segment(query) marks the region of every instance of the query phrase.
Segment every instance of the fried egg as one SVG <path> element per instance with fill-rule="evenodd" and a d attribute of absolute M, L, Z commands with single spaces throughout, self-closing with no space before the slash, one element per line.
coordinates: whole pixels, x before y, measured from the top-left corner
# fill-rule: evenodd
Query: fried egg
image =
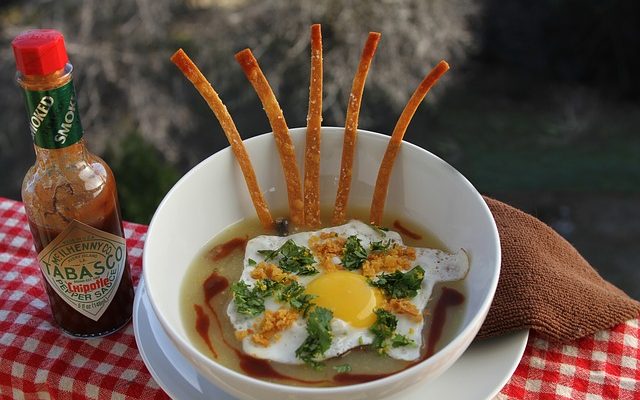
<path fill-rule="evenodd" d="M 398 347 L 389 346 L 384 350 L 389 357 L 402 360 L 415 360 L 419 358 L 422 344 L 423 316 L 434 285 L 439 282 L 460 280 L 465 277 L 469 269 L 468 257 L 463 248 L 452 254 L 433 249 L 405 247 L 398 232 L 380 230 L 357 220 L 352 220 L 344 225 L 291 235 L 286 237 L 262 235 L 250 240 L 246 247 L 241 279 L 250 289 L 259 283 L 255 271 L 268 257 L 263 250 L 277 250 L 288 240 L 312 250 L 314 265 L 318 272 L 311 275 L 290 275 L 292 279 L 305 288 L 305 293 L 314 296 L 312 304 L 332 311 L 333 317 L 330 323 L 332 337 L 330 346 L 317 361 L 336 357 L 356 347 L 371 344 L 375 337 L 370 329 L 376 321 L 375 309 L 384 308 L 397 318 L 396 334 L 403 335 L 413 343 Z M 244 352 L 254 357 L 289 364 L 303 364 L 295 353 L 307 337 L 307 322 L 302 313 L 285 327 L 270 338 L 267 343 L 255 341 L 251 333 L 258 331 L 266 318 L 267 314 L 290 308 L 288 304 L 281 302 L 275 295 L 264 298 L 264 312 L 254 316 L 239 313 L 235 301 L 231 301 L 227 309 L 227 314 L 237 333 L 242 342 Z M 390 306 L 391 298 L 371 283 L 395 266 L 394 262 L 402 265 L 401 272 L 405 273 L 419 266 L 424 269 L 424 276 L 415 296 L 405 299 L 404 305 L 420 315 L 412 315 Z M 351 270 L 344 269 L 340 253 L 334 249 L 351 236 L 357 236 L 363 249 L 369 249 L 373 243 L 384 243 L 390 248 L 396 248 L 403 251 L 376 260 L 370 251 L 367 258 L 370 264 Z M 316 244 L 323 236 L 328 241 L 327 252 L 319 254 Z"/>

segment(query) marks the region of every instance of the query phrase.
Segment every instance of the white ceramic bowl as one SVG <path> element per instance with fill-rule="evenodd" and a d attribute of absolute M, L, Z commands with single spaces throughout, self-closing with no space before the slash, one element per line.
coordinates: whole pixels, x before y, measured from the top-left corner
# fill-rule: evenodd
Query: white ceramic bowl
<path fill-rule="evenodd" d="M 419 382 L 435 378 L 455 362 L 472 341 L 486 316 L 498 282 L 500 263 L 500 249 L 497 228 L 488 208 L 480 195 L 464 177 L 446 162 L 417 146 L 404 142 L 393 169 L 386 206 L 431 231 L 449 248 L 465 248 L 470 255 L 471 265 L 467 280 L 468 291 L 465 315 L 456 335 L 447 345 L 427 360 L 397 374 L 375 381 L 349 386 L 326 388 L 305 388 L 271 383 L 248 377 L 220 365 L 198 351 L 189 340 L 181 320 L 179 302 L 180 284 L 195 255 L 210 239 L 230 225 L 255 214 L 244 180 L 231 151 L 227 148 L 211 156 L 193 168 L 168 193 L 158 208 L 150 225 L 144 251 L 144 277 L 150 301 L 164 329 L 181 353 L 210 381 L 232 395 L 246 399 L 380 399 L 408 390 Z M 287 203 L 285 184 L 272 133 L 245 140 L 259 182 L 271 209 L 286 209 Z M 369 207 L 377 172 L 390 136 L 359 130 L 352 185 L 350 203 Z M 323 127 L 321 143 L 321 202 L 328 205 L 334 202 L 342 150 L 343 128 Z M 290 130 L 295 145 L 299 166 L 303 166 L 305 127 Z"/>

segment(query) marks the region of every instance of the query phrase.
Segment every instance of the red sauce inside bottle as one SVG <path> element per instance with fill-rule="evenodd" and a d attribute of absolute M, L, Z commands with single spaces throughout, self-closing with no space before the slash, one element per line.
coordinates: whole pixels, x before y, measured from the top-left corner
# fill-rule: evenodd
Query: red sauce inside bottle
<path fill-rule="evenodd" d="M 113 299 L 101 317 L 96 321 L 81 314 L 61 298 L 43 277 L 44 286 L 48 295 L 54 319 L 61 328 L 67 333 L 74 336 L 85 337 L 101 336 L 119 329 L 131 319 L 133 304 L 134 292 L 128 260 L 126 260 L 122 277 Z M 61 233 L 38 225 L 29 219 L 29 224 L 36 250 L 38 254 Z M 121 221 L 117 210 L 114 206 L 104 217 L 101 223 L 92 227 L 123 237 Z"/>

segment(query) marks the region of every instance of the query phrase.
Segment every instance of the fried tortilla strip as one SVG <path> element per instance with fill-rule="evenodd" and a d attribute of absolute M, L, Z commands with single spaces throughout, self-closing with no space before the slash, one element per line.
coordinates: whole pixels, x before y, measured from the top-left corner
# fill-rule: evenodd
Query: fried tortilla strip
<path fill-rule="evenodd" d="M 290 216 L 291 221 L 297 226 L 302 226 L 304 222 L 304 206 L 300 174 L 297 166 L 294 148 L 284 116 L 276 98 L 266 78 L 260 68 L 250 49 L 244 49 L 236 54 L 235 58 L 242 68 L 246 76 L 254 88 L 264 108 L 273 131 L 276 144 L 278 149 L 287 187 Z"/>
<path fill-rule="evenodd" d="M 410 122 L 418 107 L 430 89 L 445 72 L 449 69 L 449 65 L 444 61 L 440 61 L 427 75 L 419 85 L 408 102 L 397 122 L 381 163 L 378 174 L 374 191 L 370 213 L 370 222 L 377 225 L 381 223 L 383 213 L 387 194 L 388 186 L 394 162 L 400 148 L 403 137 Z"/>
<path fill-rule="evenodd" d="M 317 227 L 321 224 L 320 215 L 319 181 L 320 167 L 320 133 L 322 117 L 323 73 L 323 64 L 321 24 L 313 24 L 311 28 L 311 65 L 308 112 L 307 119 L 306 145 L 304 167 L 304 217 L 306 225 L 313 228 Z"/>
<path fill-rule="evenodd" d="M 228 140 L 244 176 L 247 187 L 258 216 L 262 225 L 266 228 L 271 228 L 273 225 L 273 220 L 261 191 L 253 168 L 248 154 L 233 120 L 226 107 L 216 92 L 198 68 L 183 50 L 181 48 L 172 55 L 171 60 L 182 72 L 186 78 L 190 81 L 205 100 L 217 118 Z"/>
<path fill-rule="evenodd" d="M 370 32 L 364 47 L 356 74 L 354 78 L 348 104 L 346 119 L 340 174 L 335 205 L 332 219 L 332 223 L 336 225 L 343 223 L 346 218 L 346 210 L 349 196 L 352 177 L 352 171 L 357 135 L 357 131 L 359 115 L 363 91 L 370 65 L 375 54 L 381 35 L 380 33 Z"/>

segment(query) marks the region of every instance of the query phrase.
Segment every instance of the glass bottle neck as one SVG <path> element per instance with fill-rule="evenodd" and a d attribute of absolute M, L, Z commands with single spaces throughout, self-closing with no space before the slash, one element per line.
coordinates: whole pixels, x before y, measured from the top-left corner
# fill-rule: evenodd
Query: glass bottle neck
<path fill-rule="evenodd" d="M 73 144 L 64 148 L 58 149 L 51 149 L 39 146 L 34 144 L 34 148 L 36 156 L 36 163 L 42 163 L 42 165 L 60 164 L 62 165 L 67 164 L 70 162 L 86 160 L 89 153 L 82 138 L 80 140 Z"/>
<path fill-rule="evenodd" d="M 24 90 L 29 127 L 35 145 L 40 148 L 52 150 L 65 148 L 73 145 L 80 141 L 83 135 L 83 131 L 78 112 L 76 96 L 72 80 L 72 64 L 67 64 L 64 68 L 48 75 L 29 75 L 17 74 L 17 81 Z"/>
<path fill-rule="evenodd" d="M 73 69 L 72 65 L 69 62 L 64 68 L 47 75 L 25 75 L 19 72 L 16 74 L 16 79 L 19 84 L 24 90 L 33 91 L 40 91 L 56 89 L 71 81 Z"/>

